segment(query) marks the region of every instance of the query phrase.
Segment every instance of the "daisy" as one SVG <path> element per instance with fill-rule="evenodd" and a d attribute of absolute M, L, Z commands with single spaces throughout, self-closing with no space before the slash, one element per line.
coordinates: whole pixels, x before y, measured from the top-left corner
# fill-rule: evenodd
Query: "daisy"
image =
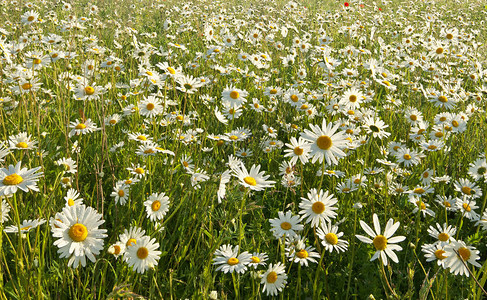
<path fill-rule="evenodd" d="M 365 117 L 363 121 L 364 124 L 363 127 L 367 134 L 372 134 L 373 137 L 376 137 L 380 139 L 386 138 L 391 135 L 390 134 L 390 133 L 383 130 L 388 127 L 390 126 L 385 124 L 383 121 L 378 118 L 372 117 Z"/>
<path fill-rule="evenodd" d="M 300 218 L 299 216 L 293 216 L 289 210 L 284 214 L 281 210 L 278 213 L 278 218 L 273 219 L 269 220 L 272 227 L 271 230 L 276 238 L 280 238 L 286 236 L 292 237 L 297 235 L 296 231 L 300 231 L 305 227 L 301 224 L 299 224 Z"/>
<path fill-rule="evenodd" d="M 138 227 L 130 227 L 129 230 L 125 229 L 124 228 L 124 233 L 120 234 L 119 238 L 120 242 L 124 244 L 127 247 L 134 245 L 136 245 L 139 241 L 144 235 L 146 231 Z"/>
<path fill-rule="evenodd" d="M 107 251 L 110 254 L 114 255 L 115 258 L 119 258 L 117 257 L 122 256 L 125 254 L 126 248 L 125 244 L 121 243 L 122 242 L 117 242 L 109 247 Z"/>
<path fill-rule="evenodd" d="M 8 214 L 10 210 L 11 209 L 9 204 L 4 200 L 2 199 L 0 214 L 0 223 L 4 223 L 9 217 Z"/>
<path fill-rule="evenodd" d="M 265 266 L 268 258 L 268 255 L 265 253 L 260 253 L 254 252 L 251 257 L 250 260 L 249 266 L 253 266 L 255 270 L 258 266 Z"/>
<path fill-rule="evenodd" d="M 447 196 L 437 195 L 435 199 L 435 201 L 443 207 L 448 211 L 454 211 L 457 209 L 456 206 L 457 198 L 453 198 L 451 195 Z"/>
<path fill-rule="evenodd" d="M 9 138 L 9 143 L 10 147 L 8 147 L 12 150 L 25 150 L 32 149 L 36 146 L 37 142 L 37 141 L 33 140 L 31 136 L 26 132 L 22 132 L 18 134 L 10 137 Z"/>
<path fill-rule="evenodd" d="M 480 207 L 476 205 L 476 201 L 475 200 L 471 200 L 464 196 L 463 199 L 457 198 L 456 205 L 457 210 L 464 216 L 470 220 L 474 221 L 479 219 L 480 215 L 476 212 L 474 210 Z"/>
<path fill-rule="evenodd" d="M 265 284 L 262 291 L 266 291 L 267 295 L 276 296 L 285 286 L 287 282 L 287 275 L 285 272 L 285 266 L 280 261 L 276 264 L 270 264 L 268 270 L 262 275 L 261 284 Z"/>
<path fill-rule="evenodd" d="M 77 170 L 77 168 L 76 161 L 75 161 L 71 158 L 62 158 L 54 162 L 59 166 L 63 166 L 66 173 L 76 174 Z"/>
<path fill-rule="evenodd" d="M 347 110 L 350 109 L 355 110 L 353 109 L 358 109 L 365 98 L 363 94 L 358 89 L 354 88 L 351 89 L 347 91 L 346 91 L 342 97 L 339 102 L 339 105 L 343 105 Z"/>
<path fill-rule="evenodd" d="M 38 22 L 39 18 L 39 13 L 36 12 L 32 10 L 24 13 L 21 17 L 21 22 L 25 25 L 29 25 Z"/>
<path fill-rule="evenodd" d="M 132 167 L 126 169 L 131 172 L 129 173 L 133 175 L 138 179 L 141 179 L 145 177 L 148 172 L 147 171 L 145 167 L 146 166 L 141 166 L 140 164 L 134 165 L 136 164 L 132 164 Z"/>
<path fill-rule="evenodd" d="M 163 192 L 159 194 L 158 193 L 154 193 L 149 196 L 148 200 L 144 202 L 145 208 L 146 206 L 146 211 L 151 221 L 162 220 L 165 215 L 169 209 L 169 197 L 166 196 L 164 192 Z"/>
<path fill-rule="evenodd" d="M 147 97 L 142 101 L 138 104 L 138 106 L 139 114 L 150 118 L 154 117 L 162 113 L 164 109 L 161 103 L 161 100 L 152 95 Z"/>
<path fill-rule="evenodd" d="M 225 197 L 226 191 L 226 184 L 230 181 L 231 177 L 231 170 L 225 170 L 222 174 L 220 178 L 220 182 L 219 187 L 217 193 L 218 201 L 219 205 Z"/>
<path fill-rule="evenodd" d="M 260 191 L 267 187 L 273 187 L 275 182 L 276 181 L 271 181 L 267 180 L 271 175 L 264 175 L 264 171 L 260 172 L 261 165 L 255 166 L 257 165 L 252 165 L 249 173 L 246 168 L 242 163 L 239 166 L 232 169 L 234 178 L 235 176 L 240 180 L 240 184 L 247 188 L 252 189 L 250 190 Z"/>
<path fill-rule="evenodd" d="M 6 196 L 14 194 L 19 189 L 25 192 L 30 192 L 28 190 L 39 191 L 36 183 L 43 173 L 42 172 L 36 173 L 42 167 L 37 167 L 29 170 L 26 168 L 21 168 L 21 162 L 19 161 L 15 166 L 11 165 L 7 168 L 0 168 L 0 196 Z"/>
<path fill-rule="evenodd" d="M 406 167 L 413 166 L 419 164 L 421 160 L 421 154 L 413 150 L 410 150 L 406 148 L 400 148 L 397 151 L 395 155 L 396 158 L 398 163 L 402 163 Z"/>
<path fill-rule="evenodd" d="M 306 164 L 308 161 L 310 146 L 308 142 L 304 139 L 301 136 L 298 141 L 295 137 L 291 137 L 290 140 L 290 144 L 284 144 L 290 149 L 285 149 L 284 152 L 287 153 L 283 156 L 286 157 L 291 157 L 290 163 L 295 165 L 298 159 L 300 160 L 302 164 Z"/>
<path fill-rule="evenodd" d="M 477 261 L 480 257 L 480 251 L 471 246 L 467 246 L 463 241 L 455 241 L 450 244 L 445 246 L 445 254 L 446 258 L 444 264 L 445 268 L 450 268 L 450 272 L 456 275 L 465 275 L 469 278 L 469 272 L 466 265 L 467 262 L 477 267 L 482 267 Z"/>
<path fill-rule="evenodd" d="M 116 204 L 125 205 L 129 197 L 129 186 L 122 182 L 117 182 L 110 196 L 114 198 Z"/>
<path fill-rule="evenodd" d="M 190 75 L 188 76 L 184 75 L 180 75 L 182 76 L 176 77 L 176 82 L 180 85 L 176 88 L 184 93 L 193 94 L 196 92 L 199 87 L 203 86 L 203 83 L 198 79 Z"/>
<path fill-rule="evenodd" d="M 487 162 L 485 158 L 479 158 L 472 163 L 470 163 L 468 173 L 475 181 L 484 180 L 485 183 L 487 180 Z"/>
<path fill-rule="evenodd" d="M 456 228 L 451 225 L 448 226 L 445 222 L 442 227 L 440 224 L 436 223 L 436 229 L 434 226 L 430 225 L 428 230 L 428 234 L 432 237 L 437 239 L 438 240 L 434 243 L 437 244 L 446 245 L 456 240 L 452 237 L 454 236 L 456 232 Z"/>
<path fill-rule="evenodd" d="M 477 186 L 475 183 L 471 183 L 468 179 L 460 178 L 460 179 L 454 182 L 455 190 L 460 193 L 464 196 L 470 199 L 474 199 L 478 198 L 482 196 L 482 192 Z"/>
<path fill-rule="evenodd" d="M 102 87 L 98 86 L 97 87 L 95 82 L 90 85 L 86 83 L 80 82 L 78 86 L 74 91 L 74 99 L 76 100 L 80 100 L 84 101 L 89 100 L 98 100 L 101 94 L 104 92 Z"/>
<path fill-rule="evenodd" d="M 338 201 L 333 194 L 328 194 L 328 191 L 324 192 L 321 189 L 319 192 L 313 188 L 307 195 L 309 199 L 301 197 L 302 202 L 299 205 L 301 211 L 299 212 L 302 216 L 302 220 L 307 219 L 305 223 L 311 223 L 311 227 L 317 227 L 325 222 L 331 222 L 330 218 L 335 218 L 338 214 L 334 211 L 338 209 L 338 208 L 334 206 Z"/>
<path fill-rule="evenodd" d="M 247 100 L 248 99 L 244 98 L 248 96 L 248 92 L 245 91 L 240 89 L 236 89 L 236 88 L 232 86 L 228 87 L 228 86 L 223 90 L 222 95 L 222 101 L 223 103 L 227 103 L 229 107 L 233 108 L 237 108 L 242 106 Z"/>
<path fill-rule="evenodd" d="M 346 156 L 346 154 L 342 151 L 346 146 L 347 141 L 343 132 L 336 132 L 340 125 L 337 123 L 334 127 L 332 122 L 328 123 L 323 118 L 321 129 L 319 126 L 311 124 L 311 131 L 306 129 L 304 131 L 301 135 L 302 138 L 310 142 L 310 155 L 313 156 L 312 163 L 315 163 L 318 159 L 321 164 L 325 160 L 328 165 L 334 165 L 338 164 L 338 160 Z"/>
<path fill-rule="evenodd" d="M 381 228 L 377 214 L 373 214 L 373 219 L 374 227 L 375 231 L 370 228 L 366 223 L 360 220 L 360 224 L 363 229 L 367 234 L 373 238 L 373 240 L 367 237 L 360 235 L 355 236 L 361 241 L 368 244 L 373 244 L 376 250 L 377 250 L 373 256 L 370 261 L 372 261 L 376 259 L 380 256 L 383 264 L 387 266 L 388 262 L 387 257 L 391 258 L 395 263 L 399 262 L 397 255 L 392 251 L 401 251 L 402 247 L 394 244 L 404 241 L 406 238 L 405 236 L 401 236 L 391 237 L 396 231 L 399 227 L 400 223 L 398 222 L 394 223 L 392 218 L 387 221 L 386 227 L 383 234 L 381 234 Z"/>
<path fill-rule="evenodd" d="M 80 194 L 75 190 L 76 189 L 70 188 L 67 193 L 67 194 L 64 198 L 66 202 L 66 206 L 74 206 L 83 204 L 83 198 L 80 198 Z"/>
<path fill-rule="evenodd" d="M 252 255 L 246 251 L 238 254 L 239 250 L 239 246 L 232 247 L 231 245 L 222 245 L 215 253 L 214 265 L 219 265 L 215 271 L 221 271 L 225 273 L 231 273 L 235 272 L 244 274 L 247 269 L 247 265 L 252 262 Z"/>
<path fill-rule="evenodd" d="M 324 249 L 331 252 L 334 250 L 338 252 L 345 252 L 348 246 L 348 242 L 339 238 L 343 236 L 343 232 L 338 233 L 338 226 L 334 225 L 331 225 L 331 222 L 324 222 L 320 224 L 317 230 L 317 234 L 321 241 L 321 244 L 326 248 Z"/>
<path fill-rule="evenodd" d="M 285 250 L 287 256 L 291 262 L 298 263 L 302 266 L 308 266 L 308 262 L 317 263 L 316 258 L 320 258 L 320 254 L 316 252 L 314 247 L 310 246 L 306 246 L 306 238 L 302 238 L 298 235 L 292 238 L 286 236 L 286 243 L 285 241 L 286 246 Z"/>
<path fill-rule="evenodd" d="M 29 232 L 31 230 L 45 223 L 47 221 L 43 219 L 38 219 L 36 220 L 24 220 L 18 227 L 17 225 L 13 225 L 6 227 L 5 226 L 4 232 L 9 233 L 15 233 L 19 232 L 19 228 L 20 226 L 20 232 L 23 233 Z"/>
<path fill-rule="evenodd" d="M 65 258 L 69 257 L 68 265 L 77 268 L 79 264 L 86 267 L 86 256 L 92 263 L 96 261 L 95 255 L 99 254 L 103 247 L 104 242 L 103 238 L 107 237 L 107 230 L 97 228 L 106 221 L 101 219 L 103 216 L 91 207 L 87 207 L 84 205 L 68 206 L 63 208 L 62 212 L 56 215 L 57 220 L 55 220 L 52 230 L 54 238 L 58 238 L 53 244 L 59 247 L 58 253 L 60 254 L 60 258 Z"/>
<path fill-rule="evenodd" d="M 127 263 L 130 266 L 139 273 L 143 274 L 147 269 L 152 268 L 157 264 L 159 259 L 162 252 L 155 249 L 159 248 L 159 243 L 156 243 L 156 239 L 149 236 L 143 236 L 138 240 L 136 244 L 131 246 L 127 247 L 125 255 Z"/>
<path fill-rule="evenodd" d="M 447 258 L 445 255 L 446 251 L 445 250 L 445 245 L 439 244 L 440 243 L 436 243 L 434 244 L 426 244 L 421 247 L 427 262 L 430 262 L 436 260 L 438 265 L 444 268 L 445 268 L 445 258 Z"/>
<path fill-rule="evenodd" d="M 75 122 L 70 122 L 69 128 L 73 128 L 72 129 L 69 133 L 69 137 L 71 137 L 75 135 L 82 135 L 90 133 L 96 131 L 100 130 L 100 128 L 97 128 L 95 123 L 90 120 L 92 119 L 87 119 L 87 120 L 83 122 L 79 122 L 77 118 Z"/>

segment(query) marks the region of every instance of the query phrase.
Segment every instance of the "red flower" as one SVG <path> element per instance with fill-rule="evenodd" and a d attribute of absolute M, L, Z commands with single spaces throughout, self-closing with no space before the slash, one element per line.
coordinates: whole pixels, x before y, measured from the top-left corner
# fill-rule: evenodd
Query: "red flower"
<path fill-rule="evenodd" d="M 380 9 L 379 7 L 379 11 L 382 11 L 381 7 Z"/>
<path fill-rule="evenodd" d="M 344 5 L 345 7 L 349 7 L 349 3 L 347 2 L 345 2 Z"/>

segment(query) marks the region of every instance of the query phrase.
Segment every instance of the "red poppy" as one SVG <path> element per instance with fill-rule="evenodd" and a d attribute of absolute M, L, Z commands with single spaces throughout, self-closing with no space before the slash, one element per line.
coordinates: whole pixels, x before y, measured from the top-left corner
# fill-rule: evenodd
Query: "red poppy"
<path fill-rule="evenodd" d="M 345 2 L 344 5 L 345 7 L 349 7 L 349 3 L 347 2 Z"/>

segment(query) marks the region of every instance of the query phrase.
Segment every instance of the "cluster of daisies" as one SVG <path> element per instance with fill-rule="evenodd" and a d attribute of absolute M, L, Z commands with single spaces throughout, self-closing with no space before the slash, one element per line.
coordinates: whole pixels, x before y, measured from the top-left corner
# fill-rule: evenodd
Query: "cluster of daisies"
<path fill-rule="evenodd" d="M 48 222 L 60 257 L 71 267 L 85 266 L 106 252 L 142 273 L 157 266 L 162 251 L 157 239 L 164 227 L 174 194 L 181 192 L 180 203 L 190 195 L 210 195 L 208 213 L 234 199 L 252 198 L 260 191 L 270 190 L 263 199 L 280 197 L 279 210 L 264 200 L 262 205 L 274 215 L 261 217 L 271 226 L 268 238 L 278 240 L 285 257 L 273 257 L 272 250 L 244 243 L 259 252 L 242 252 L 241 245 L 223 244 L 211 255 L 217 272 L 245 274 L 249 268 L 258 274 L 267 295 L 278 295 L 292 279 L 286 272 L 294 265 L 319 268 L 326 251 L 333 255 L 348 251 L 348 245 L 360 240 L 376 251 L 370 257 L 384 265 L 399 261 L 400 243 L 406 241 L 406 220 L 426 221 L 420 241 L 424 259 L 459 275 L 471 276 L 469 265 L 480 268 L 480 244 L 471 245 L 467 237 L 473 231 L 487 231 L 486 183 L 487 163 L 484 142 L 471 136 L 482 137 L 487 89 L 487 69 L 477 17 L 484 14 L 473 4 L 467 13 L 450 11 L 440 4 L 418 1 L 390 4 L 356 0 L 340 4 L 333 11 L 313 10 L 293 0 L 278 8 L 271 0 L 247 8 L 181 3 L 130 3 L 131 18 L 121 18 L 118 9 L 57 1 L 52 11 L 31 2 L 20 4 L 15 0 L 8 4 L 18 8 L 0 26 L 0 66 L 2 79 L 0 101 L 4 137 L 0 144 L 0 218 L 4 232 L 27 237 L 27 233 Z M 61 195 L 49 214 L 31 220 L 34 209 L 21 209 L 33 192 L 48 191 Z M 118 239 L 105 246 L 108 236 L 103 217 L 121 214 L 125 224 L 134 213 L 147 216 L 141 223 L 109 234 Z M 363 232 L 352 237 L 339 230 L 352 208 L 371 215 L 372 227 L 360 219 Z M 139 31 L 131 21 L 138 16 L 166 17 L 152 32 Z M 105 197 L 104 216 L 88 204 L 95 202 L 86 187 Z M 151 192 L 159 183 L 169 193 Z M 381 223 L 380 216 L 394 216 Z M 109 38 L 103 33 L 96 30 L 110 30 Z M 405 211 L 398 217 L 396 206 Z"/>

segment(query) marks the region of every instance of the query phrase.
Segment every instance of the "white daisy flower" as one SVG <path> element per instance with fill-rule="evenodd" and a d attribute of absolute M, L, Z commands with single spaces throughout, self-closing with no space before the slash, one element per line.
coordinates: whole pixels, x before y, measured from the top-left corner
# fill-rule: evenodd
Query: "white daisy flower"
<path fill-rule="evenodd" d="M 301 217 L 297 216 L 293 216 L 289 210 L 284 214 L 281 210 L 278 213 L 278 218 L 273 219 L 269 220 L 272 226 L 271 230 L 276 238 L 280 238 L 284 236 L 288 236 L 292 237 L 297 235 L 296 231 L 301 231 L 304 226 L 299 223 Z"/>
<path fill-rule="evenodd" d="M 131 246 L 127 247 L 125 256 L 128 264 L 130 266 L 136 271 L 143 274 L 147 269 L 152 268 L 157 264 L 159 259 L 162 252 L 155 249 L 159 248 L 159 243 L 156 243 L 155 238 L 151 239 L 150 236 L 143 236 L 138 240 L 136 244 Z"/>
<path fill-rule="evenodd" d="M 164 192 L 160 193 L 154 193 L 149 196 L 148 200 L 144 202 L 146 209 L 147 214 L 151 221 L 155 222 L 155 221 L 163 219 L 169 209 L 169 197 L 166 196 Z"/>
<path fill-rule="evenodd" d="M 321 223 L 327 222 L 331 222 L 330 218 L 335 218 L 337 214 L 335 210 L 339 209 L 334 206 L 338 201 L 333 194 L 328 194 L 328 191 L 324 192 L 321 189 L 319 192 L 313 188 L 307 195 L 309 199 L 301 197 L 302 202 L 300 202 L 299 206 L 301 210 L 299 213 L 302 215 L 302 220 L 307 219 L 305 223 L 311 223 L 311 227 L 317 227 Z"/>
<path fill-rule="evenodd" d="M 480 259 L 480 251 L 471 246 L 467 246 L 463 241 L 455 241 L 450 244 L 445 246 L 445 255 L 446 257 L 444 265 L 445 268 L 450 268 L 450 272 L 456 275 L 465 275 L 469 278 L 469 273 L 466 264 L 467 262 L 477 267 L 482 267 L 476 260 Z"/>
<path fill-rule="evenodd" d="M 374 227 L 375 231 L 370 228 L 366 223 L 360 220 L 360 224 L 363 229 L 367 234 L 373 238 L 373 240 L 367 237 L 360 235 L 355 236 L 361 241 L 368 244 L 373 244 L 376 250 L 377 250 L 373 256 L 370 261 L 377 259 L 380 256 L 383 264 L 387 266 L 388 262 L 387 257 L 391 258 L 394 262 L 398 263 L 399 261 L 397 255 L 392 251 L 400 251 L 403 249 L 399 245 L 395 245 L 395 244 L 405 240 L 407 238 L 404 236 L 400 236 L 392 237 L 398 228 L 400 224 L 399 222 L 394 223 L 392 218 L 387 222 L 386 227 L 383 234 L 381 232 L 381 228 L 377 214 L 373 214 L 373 219 Z"/>
<path fill-rule="evenodd" d="M 320 164 L 325 160 L 328 165 L 336 165 L 340 159 L 347 155 L 342 151 L 346 146 L 347 141 L 344 132 L 336 132 L 340 125 L 340 124 L 333 125 L 333 123 L 326 123 L 325 119 L 323 119 L 321 128 L 317 125 L 310 124 L 312 131 L 305 129 L 301 136 L 302 138 L 310 142 L 310 154 L 312 157 L 312 164 L 319 160 Z"/>
<path fill-rule="evenodd" d="M 246 251 L 241 253 L 240 255 L 238 254 L 239 246 L 232 247 L 231 245 L 222 245 L 215 253 L 214 265 L 219 265 L 215 271 L 221 271 L 225 273 L 231 273 L 235 272 L 239 273 L 243 273 L 247 270 L 247 266 L 251 261 L 252 255 Z"/>
<path fill-rule="evenodd" d="M 13 225 L 5 227 L 4 232 L 9 233 L 15 233 L 19 232 L 19 226 L 20 228 L 20 232 L 23 233 L 29 232 L 31 230 L 45 223 L 47 221 L 44 219 L 38 219 L 34 220 L 25 220 L 19 225 L 21 226 Z"/>
<path fill-rule="evenodd" d="M 266 180 L 271 176 L 269 175 L 264 175 L 264 171 L 259 172 L 261 166 L 252 165 L 249 173 L 246 168 L 243 164 L 241 164 L 232 169 L 233 173 L 233 176 L 237 177 L 240 181 L 241 185 L 252 190 L 260 191 L 267 187 L 273 187 L 275 182 L 276 181 L 270 181 Z"/>
<path fill-rule="evenodd" d="M 287 275 L 285 272 L 285 266 L 280 261 L 276 264 L 270 264 L 268 270 L 262 275 L 261 284 L 264 284 L 262 291 L 267 293 L 267 295 L 276 296 L 285 286 L 287 282 Z"/>
<path fill-rule="evenodd" d="M 58 253 L 60 254 L 60 258 L 65 258 L 69 257 L 68 266 L 78 267 L 79 264 L 86 267 L 86 256 L 92 263 L 96 261 L 95 255 L 98 255 L 103 248 L 104 241 L 103 238 L 107 237 L 107 230 L 97 228 L 105 222 L 100 214 L 94 208 L 81 205 L 69 206 L 63 208 L 62 212 L 55 216 L 60 219 L 54 221 L 54 225 L 52 229 L 54 239 L 58 238 L 53 244 L 59 247 Z"/>
<path fill-rule="evenodd" d="M 338 233 L 338 226 L 333 225 L 329 222 L 322 222 L 320 226 L 317 230 L 317 234 L 321 241 L 321 243 L 330 253 L 334 250 L 338 252 L 345 252 L 348 246 L 348 242 L 339 238 L 343 236 L 343 232 Z"/>
<path fill-rule="evenodd" d="M 11 165 L 7 168 L 0 168 L 0 196 L 7 196 L 16 193 L 18 189 L 28 193 L 28 190 L 39 191 L 36 183 L 43 173 L 42 172 L 36 173 L 42 167 L 37 167 L 29 170 L 26 168 L 21 168 L 21 162 L 19 161 L 15 166 Z"/>

